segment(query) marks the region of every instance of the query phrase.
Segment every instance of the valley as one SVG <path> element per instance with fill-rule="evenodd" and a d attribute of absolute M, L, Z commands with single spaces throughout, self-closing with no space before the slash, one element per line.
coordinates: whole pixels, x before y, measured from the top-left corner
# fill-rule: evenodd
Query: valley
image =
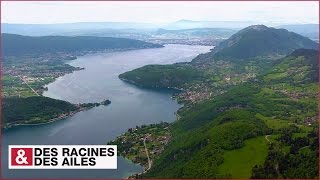
<path fill-rule="evenodd" d="M 216 179 L 319 179 L 319 117 L 319 74 L 319 1 L 294 1 L 282 2 L 268 1 L 90 1 L 83 2 L 73 1 L 38 2 L 24 1 L 5 1 L 1 2 L 1 104 L 1 158 L 0 179 Z"/>
<path fill-rule="evenodd" d="M 158 64 L 167 64 L 190 61 L 199 54 L 208 52 L 212 47 L 207 46 L 171 45 L 167 45 L 162 48 L 152 48 L 115 52 L 88 54 L 71 61 L 67 61 L 67 65 L 75 67 L 80 67 L 85 69 L 70 73 L 56 79 L 47 85 L 48 90 L 43 92 L 42 96 L 22 98 L 20 98 L 19 103 L 10 103 L 4 112 L 10 113 L 10 116 L 14 115 L 20 118 L 29 116 L 36 117 L 40 120 L 45 117 L 50 116 L 57 116 L 62 111 L 69 111 L 69 109 L 61 104 L 67 103 L 68 107 L 73 107 L 78 104 L 94 104 L 108 98 L 112 104 L 105 106 L 102 105 L 79 112 L 55 122 L 34 126 L 29 125 L 17 126 L 3 130 L 3 134 L 2 148 L 3 156 L 2 163 L 7 163 L 8 144 L 90 144 L 97 145 L 106 144 L 131 128 L 144 125 L 155 124 L 162 122 L 172 122 L 176 120 L 175 112 L 182 106 L 170 97 L 176 90 L 152 90 L 137 87 L 124 82 L 119 79 L 118 75 L 122 73 L 151 63 Z M 144 171 L 143 166 L 135 163 L 123 157 L 119 153 L 117 170 L 74 170 L 70 171 L 60 170 L 10 170 L 4 167 L 2 171 L 4 177 L 13 178 L 44 178 L 49 176 L 53 178 L 91 178 L 93 173 L 98 177 L 103 178 L 107 177 L 118 178 L 125 178 Z M 30 99 L 42 99 L 46 100 L 46 104 L 40 102 L 26 103 Z M 20 97 L 11 97 L 10 100 L 14 99 Z"/>
<path fill-rule="evenodd" d="M 98 176 L 142 178 L 231 178 L 235 177 L 248 178 L 313 178 L 317 176 L 317 163 L 318 125 L 317 95 L 318 89 L 318 44 L 311 40 L 295 33 L 262 25 L 253 25 L 239 31 L 215 46 L 195 46 L 174 44 L 160 45 L 135 40 L 91 37 L 45 37 L 36 40 L 31 37 L 9 35 L 8 44 L 10 50 L 5 50 L 3 85 L 3 128 L 9 128 L 5 133 L 6 140 L 16 142 L 15 137 L 21 132 L 33 137 L 32 142 L 61 143 L 72 144 L 83 143 L 98 144 L 105 143 L 118 145 L 120 167 L 126 167 L 120 172 L 97 172 Z M 17 47 L 14 51 L 19 53 L 12 54 L 10 43 L 12 36 L 22 42 L 35 40 L 29 48 Z M 43 139 L 35 138 L 27 125 L 43 124 L 54 136 L 46 136 L 41 127 L 31 127 L 38 133 L 44 135 Z M 59 47 L 54 51 L 45 45 L 47 41 L 59 42 L 70 41 L 71 46 Z M 79 46 L 76 41 L 99 41 L 95 46 Z M 75 139 L 75 133 L 89 127 L 93 129 Z M 50 173 L 44 172 L 39 175 L 28 173 L 27 177 L 43 177 Z M 69 132 L 61 131 L 70 125 L 74 130 Z M 167 38 L 173 32 L 161 30 Z M 66 136 L 66 132 L 70 138 L 57 140 L 58 136 Z M 114 41 L 123 41 L 121 46 L 114 46 Z M 60 119 L 70 120 L 63 123 L 53 122 Z M 309 161 L 303 168 L 296 164 Z M 12 175 L 5 171 L 8 177 L 18 177 Z M 59 175 L 73 176 L 67 172 Z M 178 33 L 193 33 L 186 30 Z M 81 172 L 78 177 L 86 176 Z M 19 128 L 15 125 L 25 125 Z M 90 132 L 90 138 L 85 136 Z"/>

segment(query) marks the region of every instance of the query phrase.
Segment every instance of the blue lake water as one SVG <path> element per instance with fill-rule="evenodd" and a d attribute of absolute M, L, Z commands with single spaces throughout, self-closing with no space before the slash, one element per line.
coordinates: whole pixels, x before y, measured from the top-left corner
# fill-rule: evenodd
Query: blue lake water
<path fill-rule="evenodd" d="M 177 62 L 191 61 L 198 54 L 207 52 L 213 47 L 207 46 L 167 45 L 163 48 L 136 50 L 122 52 L 102 53 L 87 55 L 80 57 L 76 60 L 68 62 L 71 65 L 85 68 L 85 70 L 77 71 L 59 78 L 54 82 L 48 85 L 48 91 L 44 93 L 44 96 L 68 101 L 73 103 L 100 102 L 105 99 L 111 100 L 110 106 L 100 106 L 86 111 L 80 112 L 71 117 L 45 125 L 35 126 L 23 126 L 12 128 L 3 132 L 2 137 L 2 175 L 6 178 L 119 178 L 125 178 L 132 174 L 143 171 L 142 167 L 127 160 L 122 157 L 118 157 L 118 170 L 8 170 L 7 155 L 8 144 L 99 144 L 97 145 L 105 144 L 130 128 L 144 124 L 158 123 L 162 121 L 171 122 L 176 119 L 174 114 L 181 106 L 176 101 L 171 99 L 172 90 L 153 90 L 140 88 L 122 81 L 118 79 L 118 75 L 124 72 L 149 64 L 171 64 Z"/>

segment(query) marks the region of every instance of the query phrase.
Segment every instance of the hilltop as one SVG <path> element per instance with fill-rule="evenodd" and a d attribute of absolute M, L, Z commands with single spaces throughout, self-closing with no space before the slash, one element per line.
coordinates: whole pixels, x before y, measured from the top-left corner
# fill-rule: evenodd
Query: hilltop
<path fill-rule="evenodd" d="M 289 31 L 285 29 L 280 29 L 270 28 L 266 26 L 262 25 L 254 25 L 243 29 L 238 32 L 225 41 L 221 42 L 213 51 L 216 57 L 225 56 L 223 57 L 238 58 L 251 58 L 265 56 L 282 56 L 292 52 L 296 49 L 302 48 L 313 49 L 318 49 L 318 44 L 311 40 L 298 34 Z"/>

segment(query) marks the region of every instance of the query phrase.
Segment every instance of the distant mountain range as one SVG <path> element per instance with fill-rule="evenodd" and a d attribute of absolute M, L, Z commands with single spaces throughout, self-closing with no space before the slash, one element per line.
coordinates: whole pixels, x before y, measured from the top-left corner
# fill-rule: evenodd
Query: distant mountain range
<path fill-rule="evenodd" d="M 50 24 L 15 24 L 1 23 L 2 33 L 7 33 L 25 35 L 34 36 L 57 35 L 79 36 L 80 35 L 100 36 L 117 37 L 128 37 L 134 35 L 132 37 L 142 39 L 144 35 L 148 38 L 151 35 L 157 34 L 159 31 L 166 30 L 168 31 L 173 30 L 179 30 L 196 29 L 203 32 L 203 33 L 209 29 L 229 29 L 229 31 L 235 31 L 244 28 L 253 24 L 259 24 L 259 22 L 249 21 L 203 21 L 182 20 L 165 24 L 142 23 L 124 22 L 88 22 L 72 23 Z M 286 25 L 278 23 L 270 23 L 263 23 L 272 27 L 289 29 L 288 30 L 302 35 L 316 41 L 318 40 L 318 24 L 292 24 Z M 181 33 L 178 31 L 171 31 L 171 33 Z M 208 31 L 208 35 L 212 32 Z M 228 32 L 223 35 L 228 35 Z"/>
<path fill-rule="evenodd" d="M 156 29 L 159 27 L 153 24 L 147 23 L 142 23 L 120 22 L 80 22 L 78 23 L 72 23 L 50 24 L 13 24 L 3 23 L 1 24 L 2 32 L 5 33 L 17 34 L 34 36 L 55 35 L 62 35 L 66 33 L 71 34 L 71 33 L 84 32 L 93 31 L 91 30 L 107 31 L 111 29 L 146 29 L 144 30 L 151 29 Z"/>
<path fill-rule="evenodd" d="M 187 37 L 185 36 L 193 37 L 191 36 L 206 37 L 210 38 L 214 37 L 227 38 L 229 37 L 237 31 L 233 29 L 221 28 L 200 28 L 188 29 L 170 30 L 164 29 L 160 28 L 162 29 L 158 29 L 155 34 L 157 35 L 168 36 L 178 36 Z"/>
<path fill-rule="evenodd" d="M 247 26 L 254 24 L 258 23 L 257 22 L 251 21 L 200 21 L 184 20 L 181 20 L 177 21 L 163 26 L 163 27 L 161 28 L 173 30 L 183 29 L 202 28 L 225 28 L 236 29 L 240 29 Z"/>

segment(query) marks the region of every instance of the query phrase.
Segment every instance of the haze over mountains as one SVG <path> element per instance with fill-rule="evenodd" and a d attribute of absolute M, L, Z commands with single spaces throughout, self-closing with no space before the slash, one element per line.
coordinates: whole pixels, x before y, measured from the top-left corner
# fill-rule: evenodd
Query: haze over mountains
<path fill-rule="evenodd" d="M 281 28 L 285 28 L 289 30 L 310 38 L 313 40 L 317 40 L 318 34 L 318 24 L 286 24 L 267 22 L 241 21 L 203 21 L 181 20 L 176 22 L 159 24 L 127 22 L 86 22 L 72 23 L 50 24 L 14 24 L 2 23 L 2 33 L 8 33 L 34 36 L 55 35 L 72 35 L 70 36 L 79 35 L 104 36 L 115 37 L 128 37 L 128 34 L 134 34 L 134 38 L 141 36 L 147 36 L 145 37 L 156 35 L 159 29 L 170 30 L 195 29 L 201 29 L 216 28 L 229 29 L 229 31 L 236 31 L 254 24 L 264 24 L 272 27 Z"/>
<path fill-rule="evenodd" d="M 69 23 L 47 24 L 16 24 L 2 23 L 2 32 L 5 33 L 9 33 L 27 35 L 51 35 L 63 33 L 83 31 L 92 30 L 96 30 L 119 29 L 153 29 L 158 28 L 158 26 L 148 23 L 143 23 L 121 22 L 79 22 L 77 23 Z"/>

